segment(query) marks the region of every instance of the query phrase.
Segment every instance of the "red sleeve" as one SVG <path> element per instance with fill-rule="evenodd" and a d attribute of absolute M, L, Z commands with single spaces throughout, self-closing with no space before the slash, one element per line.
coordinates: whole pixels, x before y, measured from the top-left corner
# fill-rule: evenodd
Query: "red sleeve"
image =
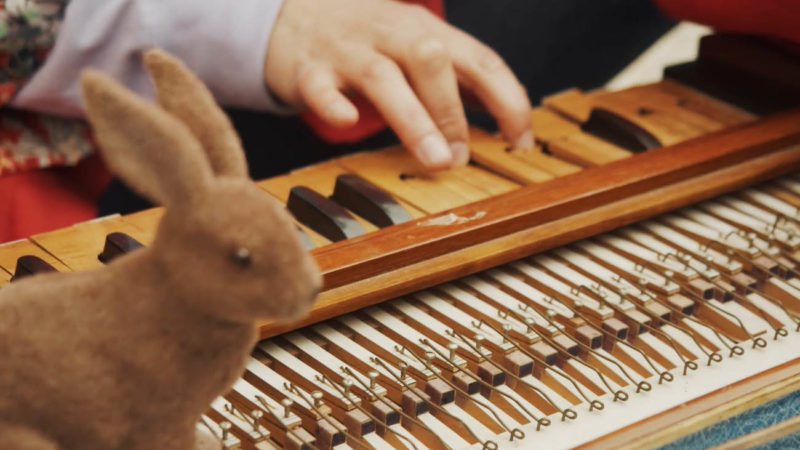
<path fill-rule="evenodd" d="M 721 31 L 736 32 L 763 35 L 791 40 L 796 43 L 800 43 L 800 1 L 794 0 L 655 0 L 664 12 L 678 19 L 703 23 Z"/>

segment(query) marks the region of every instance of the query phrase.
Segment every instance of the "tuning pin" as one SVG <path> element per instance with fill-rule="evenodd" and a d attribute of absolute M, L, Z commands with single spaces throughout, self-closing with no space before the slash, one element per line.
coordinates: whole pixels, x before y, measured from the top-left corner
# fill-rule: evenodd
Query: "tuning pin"
<path fill-rule="evenodd" d="M 482 343 L 486 337 L 481 334 L 476 334 L 473 338 L 477 352 L 482 355 Z"/>
<path fill-rule="evenodd" d="M 284 419 L 288 419 L 290 415 L 291 409 L 292 404 L 293 406 L 293 402 L 292 400 L 288 398 L 283 398 L 285 399 L 281 400 L 281 405 L 283 406 L 284 410 Z"/>
<path fill-rule="evenodd" d="M 449 354 L 448 358 L 451 362 L 455 360 L 456 352 L 457 348 L 458 350 L 458 346 L 455 342 L 451 342 L 447 344 L 447 348 L 449 352 Z"/>
<path fill-rule="evenodd" d="M 434 357 L 434 353 L 431 351 L 426 351 L 424 354 L 424 355 L 426 362 L 429 366 L 432 365 L 432 361 Z"/>
<path fill-rule="evenodd" d="M 256 409 L 255 409 L 251 411 L 250 416 L 253 420 L 252 422 L 253 430 L 257 432 L 259 431 L 259 422 L 260 420 L 263 416 L 263 411 Z"/>
<path fill-rule="evenodd" d="M 400 371 L 399 379 L 404 380 L 406 377 L 406 373 L 408 368 L 408 364 L 402 361 L 398 362 L 398 367 Z"/>
<path fill-rule="evenodd" d="M 311 393 L 311 396 L 313 400 L 314 407 L 318 409 L 322 406 L 323 393 L 318 390 L 316 390 Z"/>
<path fill-rule="evenodd" d="M 370 383 L 369 385 L 371 390 L 374 390 L 376 387 L 376 381 L 379 375 L 378 371 L 372 370 L 368 372 L 367 376 L 369 377 Z"/>
<path fill-rule="evenodd" d="M 226 421 L 221 421 L 218 425 L 221 431 L 221 439 L 223 442 L 227 440 L 229 436 L 232 425 L 230 422 Z"/>
<path fill-rule="evenodd" d="M 344 396 L 345 398 L 349 398 L 351 394 L 351 387 L 353 386 L 354 382 L 351 377 L 347 377 L 342 380 L 342 385 L 344 388 Z"/>

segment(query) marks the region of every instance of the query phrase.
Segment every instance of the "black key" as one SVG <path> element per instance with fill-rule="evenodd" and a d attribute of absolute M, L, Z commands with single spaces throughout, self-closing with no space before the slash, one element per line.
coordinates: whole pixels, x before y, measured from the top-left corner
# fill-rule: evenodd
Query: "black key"
<path fill-rule="evenodd" d="M 107 235 L 103 251 L 98 255 L 98 259 L 102 262 L 106 264 L 117 257 L 143 247 L 142 244 L 127 234 L 119 232 L 115 232 Z"/>
<path fill-rule="evenodd" d="M 25 277 L 39 273 L 54 272 L 57 270 L 48 263 L 36 256 L 30 255 L 26 255 L 18 258 L 16 266 L 15 272 L 10 281 L 13 282 Z"/>
<path fill-rule="evenodd" d="M 636 153 L 656 148 L 661 147 L 661 143 L 651 133 L 625 118 L 605 109 L 599 108 L 593 108 L 587 121 L 580 125 L 581 130 L 605 140 L 630 151 Z M 645 109 L 641 109 L 639 114 L 646 115 L 651 111 Z"/>
<path fill-rule="evenodd" d="M 309 250 L 314 248 L 315 246 L 311 239 L 310 238 L 302 229 L 298 228 L 297 227 L 297 232 L 302 245 L 304 249 Z"/>
<path fill-rule="evenodd" d="M 410 215 L 391 195 L 360 177 L 352 174 L 342 174 L 337 177 L 332 199 L 341 205 L 379 227 L 384 227 L 412 220 Z"/>
<path fill-rule="evenodd" d="M 287 207 L 297 220 L 333 242 L 354 237 L 366 233 L 363 228 L 348 211 L 340 205 L 305 186 L 294 186 L 290 192 Z"/>

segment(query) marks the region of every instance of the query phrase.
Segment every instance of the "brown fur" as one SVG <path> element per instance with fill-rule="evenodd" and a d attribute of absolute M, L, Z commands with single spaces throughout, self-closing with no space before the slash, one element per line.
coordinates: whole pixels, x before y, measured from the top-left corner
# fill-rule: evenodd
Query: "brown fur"
<path fill-rule="evenodd" d="M 279 204 L 246 179 L 246 163 L 236 134 L 203 85 L 179 63 L 161 51 L 150 51 L 145 58 L 163 107 L 146 103 L 110 79 L 98 73 L 86 72 L 81 80 L 88 116 L 109 167 L 138 191 L 168 206 L 152 246 L 117 259 L 102 269 L 83 273 L 38 275 L 3 287 L 0 297 L 0 448 L 43 449 L 187 449 L 195 446 L 195 424 L 212 399 L 224 391 L 240 376 L 246 356 L 256 339 L 255 320 L 267 318 L 290 320 L 305 313 L 321 283 L 317 268 L 298 242 L 295 226 Z M 236 265 L 232 255 L 242 246 L 252 253 L 251 265 Z"/>

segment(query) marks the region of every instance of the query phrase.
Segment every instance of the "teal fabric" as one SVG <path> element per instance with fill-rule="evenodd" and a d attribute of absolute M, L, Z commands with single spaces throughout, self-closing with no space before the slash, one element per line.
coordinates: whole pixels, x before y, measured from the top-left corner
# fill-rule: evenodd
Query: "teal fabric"
<path fill-rule="evenodd" d="M 753 432 L 773 425 L 786 420 L 800 414 L 800 390 L 732 417 L 661 447 L 664 450 L 702 449 L 712 447 Z M 758 448 L 767 449 L 800 449 L 800 433 L 781 438 Z"/>
<path fill-rule="evenodd" d="M 796 433 L 783 437 L 762 446 L 754 447 L 754 450 L 775 450 L 792 449 L 796 449 L 800 448 L 800 433 Z"/>

